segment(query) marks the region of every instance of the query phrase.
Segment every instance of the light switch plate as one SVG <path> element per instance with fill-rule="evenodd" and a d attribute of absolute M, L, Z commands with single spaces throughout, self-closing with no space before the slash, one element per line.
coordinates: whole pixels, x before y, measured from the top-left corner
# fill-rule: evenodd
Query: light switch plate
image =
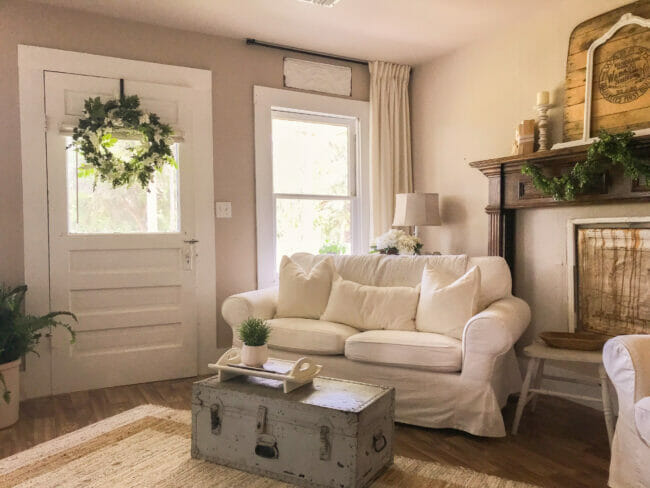
<path fill-rule="evenodd" d="M 232 209 L 231 202 L 216 202 L 216 218 L 232 218 Z"/>

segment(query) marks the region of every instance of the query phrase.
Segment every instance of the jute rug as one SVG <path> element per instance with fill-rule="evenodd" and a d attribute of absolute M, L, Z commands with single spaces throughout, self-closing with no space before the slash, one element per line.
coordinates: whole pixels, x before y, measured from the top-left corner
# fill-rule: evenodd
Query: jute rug
<path fill-rule="evenodd" d="M 158 406 L 144 405 L 40 445 L 0 461 L 0 487 L 64 487 L 105 488 L 145 487 L 168 488 L 185 487 L 197 488 L 218 487 L 283 488 L 291 485 L 211 463 L 190 459 L 191 415 L 189 411 L 174 410 Z M 373 488 L 398 487 L 439 488 L 530 488 L 532 485 L 507 480 L 466 469 L 396 456 L 395 463 L 373 484 Z"/>

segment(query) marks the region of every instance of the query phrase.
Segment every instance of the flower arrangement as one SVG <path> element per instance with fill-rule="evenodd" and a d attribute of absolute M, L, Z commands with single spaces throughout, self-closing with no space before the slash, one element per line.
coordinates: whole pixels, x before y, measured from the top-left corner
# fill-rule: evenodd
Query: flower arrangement
<path fill-rule="evenodd" d="M 115 188 L 122 186 L 129 186 L 137 181 L 146 190 L 154 177 L 155 171 L 161 171 L 166 164 L 178 167 L 171 150 L 173 131 L 169 125 L 161 122 L 159 116 L 154 113 L 147 113 L 140 109 L 140 100 L 136 94 L 102 102 L 99 97 L 86 99 L 84 103 L 84 116 L 80 118 L 78 125 L 73 132 L 73 143 L 69 146 L 75 149 L 85 158 L 85 164 L 78 169 L 81 176 L 94 172 L 96 180 L 108 182 Z M 131 158 L 122 158 L 110 149 L 118 142 L 115 133 L 123 134 L 129 137 L 134 137 L 141 142 L 127 149 Z"/>
<path fill-rule="evenodd" d="M 371 246 L 372 252 L 378 252 L 382 254 L 398 254 L 409 255 L 420 254 L 422 243 L 416 236 L 412 236 L 401 230 L 396 229 L 392 229 L 387 232 L 377 237 L 373 245 Z"/>

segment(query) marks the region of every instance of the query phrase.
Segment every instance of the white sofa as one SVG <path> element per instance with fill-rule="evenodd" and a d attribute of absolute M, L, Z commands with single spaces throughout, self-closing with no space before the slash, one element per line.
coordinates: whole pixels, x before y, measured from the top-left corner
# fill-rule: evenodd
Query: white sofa
<path fill-rule="evenodd" d="M 650 484 L 650 335 L 629 335 L 612 338 L 606 343 L 603 350 L 603 360 L 605 368 L 617 391 L 619 407 L 619 414 L 612 443 L 609 486 L 615 488 L 647 488 Z"/>
<path fill-rule="evenodd" d="M 266 318 L 273 329 L 269 341 L 272 357 L 293 359 L 308 355 L 324 366 L 323 375 L 396 387 L 396 421 L 426 427 L 459 429 L 475 435 L 497 437 L 506 435 L 501 411 L 509 394 L 521 391 L 521 377 L 513 346 L 530 322 L 530 309 L 524 301 L 512 296 L 510 271 L 505 261 L 498 257 L 467 258 L 466 270 L 477 264 L 481 272 L 480 312 L 468 321 L 461 340 L 433 333 L 397 330 L 374 330 L 362 332 L 346 325 L 316 320 L 292 318 L 274 318 L 277 299 L 277 288 L 270 288 L 233 295 L 225 300 L 222 307 L 223 317 L 233 330 L 235 347 L 240 345 L 237 335 L 237 326 L 248 317 Z M 333 256 L 336 270 L 344 279 L 375 286 L 418 286 L 426 262 L 435 260 L 427 256 L 388 256 L 387 255 Z M 308 272 L 323 257 L 300 253 L 291 257 Z M 436 256 L 435 263 L 442 263 L 441 259 L 458 259 L 458 256 Z"/>

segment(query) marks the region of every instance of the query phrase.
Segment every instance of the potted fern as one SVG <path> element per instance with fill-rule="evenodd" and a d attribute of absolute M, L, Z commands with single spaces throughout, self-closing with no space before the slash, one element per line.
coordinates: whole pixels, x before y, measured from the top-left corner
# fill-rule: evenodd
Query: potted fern
<path fill-rule="evenodd" d="M 24 285 L 12 289 L 2 285 L 0 289 L 0 429 L 10 426 L 18 420 L 19 412 L 19 371 L 20 361 L 23 356 L 30 352 L 36 353 L 35 348 L 43 334 L 47 334 L 49 328 L 60 326 L 70 331 L 72 343 L 75 337 L 73 329 L 66 323 L 60 321 L 56 318 L 62 315 L 71 316 L 76 322 L 76 317 L 71 312 L 52 312 L 42 316 L 27 315 L 23 311 L 23 303 L 27 289 Z"/>
<path fill-rule="evenodd" d="M 268 348 L 267 341 L 272 330 L 264 320 L 256 318 L 249 318 L 242 322 L 239 328 L 239 337 L 243 344 L 241 352 L 241 360 L 244 365 L 254 367 L 261 367 L 268 359 Z"/>

